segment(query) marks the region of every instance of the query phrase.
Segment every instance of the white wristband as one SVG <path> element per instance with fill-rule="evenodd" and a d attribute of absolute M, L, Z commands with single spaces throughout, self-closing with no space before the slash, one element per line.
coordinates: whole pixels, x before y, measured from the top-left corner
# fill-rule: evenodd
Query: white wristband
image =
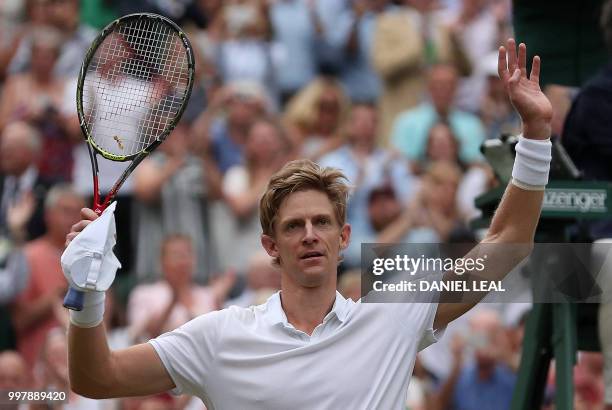
<path fill-rule="evenodd" d="M 84 298 L 83 309 L 79 311 L 70 310 L 70 322 L 76 326 L 83 328 L 89 328 L 97 326 L 103 321 L 105 306 L 105 292 L 89 291 L 85 293 Z"/>
<path fill-rule="evenodd" d="M 515 185 L 524 189 L 528 186 L 530 190 L 543 190 L 548 182 L 549 173 L 552 156 L 552 144 L 550 139 L 544 140 L 535 140 L 527 139 L 520 135 L 519 140 L 515 148 L 516 154 L 512 174 L 512 183 Z"/>

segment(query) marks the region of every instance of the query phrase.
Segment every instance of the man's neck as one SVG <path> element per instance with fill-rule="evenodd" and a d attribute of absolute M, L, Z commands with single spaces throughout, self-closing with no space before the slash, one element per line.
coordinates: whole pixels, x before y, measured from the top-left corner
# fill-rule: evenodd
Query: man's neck
<path fill-rule="evenodd" d="M 287 317 L 288 322 L 292 324 L 296 329 L 311 335 L 315 328 L 322 323 L 324 318 L 331 310 L 335 302 L 336 292 L 334 287 L 321 286 L 314 288 L 306 288 L 302 287 L 294 288 L 289 288 L 283 287 L 281 294 L 281 301 L 282 307 Z"/>

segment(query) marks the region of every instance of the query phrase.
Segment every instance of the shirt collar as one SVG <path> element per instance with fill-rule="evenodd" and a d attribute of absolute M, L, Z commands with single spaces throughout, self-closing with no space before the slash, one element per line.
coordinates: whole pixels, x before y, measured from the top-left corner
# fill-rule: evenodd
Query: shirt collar
<path fill-rule="evenodd" d="M 278 324 L 289 325 L 289 323 L 281 304 L 280 291 L 279 291 L 270 296 L 266 303 L 265 317 L 274 325 Z M 336 316 L 340 322 L 344 322 L 346 320 L 348 313 L 348 301 L 336 290 L 336 297 L 331 311 L 324 317 L 324 322 L 333 316 Z"/>

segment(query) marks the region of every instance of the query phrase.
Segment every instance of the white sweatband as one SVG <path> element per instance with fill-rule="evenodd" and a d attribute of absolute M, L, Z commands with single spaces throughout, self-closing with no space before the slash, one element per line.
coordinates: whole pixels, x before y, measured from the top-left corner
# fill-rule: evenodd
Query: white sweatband
<path fill-rule="evenodd" d="M 103 321 L 105 306 L 105 292 L 93 291 L 87 291 L 84 295 L 83 307 L 81 311 L 70 310 L 70 319 L 71 323 L 78 327 L 85 328 L 89 328 L 97 326 Z"/>
<path fill-rule="evenodd" d="M 544 190 L 548 182 L 549 173 L 552 156 L 552 144 L 550 139 L 544 140 L 533 140 L 524 138 L 521 134 L 515 148 L 516 154 L 512 174 L 512 178 L 511 183 L 520 188 L 530 190 Z"/>

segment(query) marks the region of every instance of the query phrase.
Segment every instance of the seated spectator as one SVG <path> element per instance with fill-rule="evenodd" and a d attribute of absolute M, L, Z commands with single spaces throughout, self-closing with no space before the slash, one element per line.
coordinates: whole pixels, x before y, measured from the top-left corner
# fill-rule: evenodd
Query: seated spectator
<path fill-rule="evenodd" d="M 481 309 L 471 316 L 469 333 L 466 340 L 459 336 L 454 339 L 452 348 L 454 357 L 453 368 L 450 375 L 441 388 L 438 394 L 438 408 L 451 408 L 459 410 L 498 410 L 509 409 L 516 380 L 516 376 L 502 361 L 504 354 L 503 349 L 508 346 L 503 329 L 500 317 L 496 311 Z M 474 363 L 463 367 L 464 346 L 466 342 L 474 351 Z"/>
<path fill-rule="evenodd" d="M 410 161 L 420 161 L 424 159 L 426 151 L 428 132 L 434 123 L 441 121 L 447 122 L 454 131 L 460 146 L 459 157 L 462 162 L 469 164 L 484 161 L 480 152 L 480 146 L 485 138 L 485 131 L 478 117 L 466 112 L 459 111 L 454 107 L 453 102 L 457 85 L 457 72 L 451 65 L 436 65 L 430 69 L 427 82 L 429 95 L 432 101 L 424 103 L 413 109 L 401 113 L 394 122 L 392 136 L 392 145 L 396 148 Z"/>
<path fill-rule="evenodd" d="M 67 335 L 65 329 L 56 327 L 49 330 L 45 337 L 44 342 L 38 360 L 36 368 L 36 380 L 35 389 L 42 391 L 52 391 L 65 392 L 67 396 L 67 403 L 60 409 L 83 410 L 113 408 L 116 403 L 115 399 L 105 400 L 95 400 L 81 396 L 71 391 L 69 378 L 68 365 L 68 348 Z M 49 408 L 46 403 L 38 403 L 32 405 L 31 410 L 41 410 Z"/>
<path fill-rule="evenodd" d="M 239 81 L 248 81 L 256 83 L 265 89 L 268 97 L 277 102 L 277 90 L 271 54 L 271 46 L 268 40 L 270 34 L 270 30 L 263 0 L 244 1 L 240 0 L 229 0 L 224 2 L 220 12 L 224 29 L 223 38 L 219 43 L 217 53 L 217 66 L 224 83 L 229 83 Z"/>
<path fill-rule="evenodd" d="M 455 164 L 460 168 L 463 174 L 460 184 L 458 188 L 457 199 L 459 210 L 467 222 L 471 219 L 480 215 L 480 210 L 476 208 L 474 201 L 477 196 L 485 192 L 490 185 L 494 177 L 491 169 L 485 162 L 478 162 L 467 164 L 462 161 L 459 156 L 460 148 L 459 141 L 455 136 L 450 126 L 442 121 L 432 126 L 428 135 L 427 145 L 425 158 L 419 162 L 412 162 L 412 168 L 418 175 L 426 170 L 430 164 L 437 162 L 447 162 Z"/>
<path fill-rule="evenodd" d="M 400 202 L 405 203 L 413 191 L 414 183 L 408 168 L 408 164 L 400 157 L 396 155 L 389 150 L 379 147 L 377 135 L 378 123 L 378 115 L 374 106 L 365 104 L 359 104 L 354 106 L 347 119 L 346 128 L 346 142 L 339 148 L 322 157 L 319 162 L 321 166 L 329 166 L 339 168 L 348 179 L 353 188 L 348 204 L 347 215 L 348 222 L 358 231 L 367 219 L 368 195 L 372 188 L 388 182 L 397 194 Z"/>
<path fill-rule="evenodd" d="M 183 235 L 170 235 L 165 238 L 161 247 L 160 254 L 163 278 L 154 283 L 137 285 L 132 291 L 129 298 L 127 315 L 128 319 L 128 325 L 132 328 L 137 340 L 145 340 L 156 337 L 165 332 L 176 328 L 199 315 L 218 309 L 222 304 L 228 290 L 223 281 L 218 282 L 217 287 L 206 287 L 193 284 L 193 276 L 195 268 L 195 255 L 191 239 Z"/>
<path fill-rule="evenodd" d="M 372 46 L 376 20 L 380 14 L 391 9 L 388 0 L 357 0 L 351 2 L 352 8 L 347 8 L 337 17 L 335 26 L 328 36 L 333 44 L 338 48 L 338 52 L 342 60 L 339 76 L 347 91 L 349 97 L 352 101 L 367 102 L 373 103 L 377 101 L 380 93 L 381 85 L 378 73 L 374 71 L 371 60 Z"/>
<path fill-rule="evenodd" d="M 244 307 L 254 306 L 264 303 L 272 294 L 280 289 L 280 273 L 277 266 L 273 265 L 273 260 L 263 249 L 251 256 L 248 265 L 246 275 L 246 286 L 238 297 L 231 299 L 226 302 L 226 306 L 230 306 L 234 305 Z"/>
<path fill-rule="evenodd" d="M 503 135 L 518 135 L 521 131 L 521 122 L 520 118 L 512 106 L 505 90 L 504 85 L 497 72 L 497 52 L 487 55 L 482 63 L 482 69 L 486 76 L 485 93 L 480 103 L 479 115 L 484 125 L 487 139 L 498 138 Z"/>
<path fill-rule="evenodd" d="M 12 307 L 12 317 L 16 332 L 18 350 L 31 367 L 39 354 L 48 331 L 54 327 L 67 325 L 67 310 L 61 305 L 66 292 L 67 286 L 60 264 L 60 258 L 65 246 L 66 235 L 70 232 L 72 225 L 80 220 L 80 211 L 85 205 L 82 197 L 69 186 L 60 184 L 53 187 L 49 192 L 45 201 L 44 214 L 47 230 L 43 236 L 26 244 L 24 251 L 29 266 L 30 278 L 24 291 L 18 295 Z"/>
<path fill-rule="evenodd" d="M 31 387 L 31 375 L 30 370 L 22 356 L 18 352 L 8 350 L 0 352 L 0 390 L 8 390 L 17 391 L 21 389 L 27 389 Z"/>
<path fill-rule="evenodd" d="M 340 134 L 340 128 L 349 110 L 350 103 L 339 83 L 333 77 L 319 77 L 311 82 L 308 86 L 304 88 L 289 101 L 285 113 L 285 121 L 287 125 L 290 137 L 299 148 L 300 156 L 316 160 L 341 145 L 343 140 Z"/>
<path fill-rule="evenodd" d="M 0 388 L 3 392 L 12 391 L 14 392 L 27 390 L 33 388 L 32 375 L 30 370 L 25 361 L 18 352 L 7 350 L 0 352 Z M 2 409 L 7 410 L 25 410 L 27 406 L 16 401 L 12 403 L 6 401 L 2 405 Z"/>
<path fill-rule="evenodd" d="M 49 186 L 48 182 L 43 180 L 37 166 L 42 147 L 42 142 L 39 134 L 34 128 L 23 122 L 17 122 L 7 125 L 0 136 L 0 235 L 8 238 L 17 243 L 37 238 L 44 233 L 43 203 Z"/>
<path fill-rule="evenodd" d="M 200 283 L 205 283 L 215 269 L 215 257 L 211 244 L 209 220 L 209 185 L 205 176 L 206 170 L 202 160 L 190 150 L 189 126 L 182 121 L 167 139 L 156 151 L 146 158 L 142 162 L 134 172 L 134 191 L 138 216 L 136 250 L 136 271 L 140 280 L 157 280 L 162 276 L 160 261 L 158 257 L 161 243 L 164 237 L 171 233 L 181 233 L 191 238 L 196 256 L 196 265 L 195 279 Z"/>
<path fill-rule="evenodd" d="M 381 79 L 383 87 L 379 105 L 381 117 L 381 127 L 379 131 L 381 142 L 385 147 L 394 135 L 392 130 L 397 116 L 405 110 L 414 108 L 423 100 L 424 86 L 428 68 L 436 64 L 451 64 L 462 75 L 468 75 L 471 71 L 469 60 L 456 34 L 450 30 L 439 7 L 439 3 L 428 0 L 399 0 L 400 6 L 381 14 L 377 19 L 373 37 L 372 56 L 373 64 Z"/>
<path fill-rule="evenodd" d="M 28 281 L 29 275 L 29 268 L 22 249 L 13 245 L 10 241 L 0 236 L 0 318 L 4 317 L 5 306 L 11 303 L 14 299 L 25 287 Z M 0 319 L 0 328 L 4 324 L 2 319 Z"/>
<path fill-rule="evenodd" d="M 339 277 L 338 282 L 338 290 L 344 298 L 348 299 L 352 299 L 353 301 L 357 301 L 361 299 L 361 269 L 352 269 L 345 272 Z"/>
<path fill-rule="evenodd" d="M 53 68 L 57 61 L 59 50 L 62 44 L 61 35 L 54 28 L 47 27 L 36 29 L 32 34 L 32 56 L 30 68 L 21 74 L 10 76 L 7 80 L 0 101 L 0 131 L 11 121 L 25 121 L 31 123 L 42 135 L 42 150 L 44 154 L 39 157 L 39 171 L 41 176 L 51 182 L 65 182 L 70 180 L 72 169 L 72 158 L 71 153 L 73 141 L 65 131 L 62 118 L 60 114 L 63 99 L 64 87 L 64 82 L 53 73 Z M 76 97 L 72 96 L 73 102 Z"/>
<path fill-rule="evenodd" d="M 573 375 L 575 392 L 575 409 L 602 409 L 604 402 L 604 380 L 603 373 L 604 361 L 601 352 L 589 352 L 585 351 L 579 353 L 577 363 L 574 369 Z"/>
<path fill-rule="evenodd" d="M 361 266 L 361 243 L 437 243 L 440 239 L 438 234 L 432 227 L 424 225 L 418 218 L 417 201 L 410 202 L 405 208 L 392 186 L 388 184 L 384 184 L 371 190 L 368 197 L 368 212 L 365 224 L 361 224 L 357 227 L 352 229 L 352 238 L 348 248 L 344 253 L 344 265 L 349 268 L 356 268 Z"/>
<path fill-rule="evenodd" d="M 272 32 L 273 48 L 273 58 L 276 68 L 275 74 L 278 82 L 282 106 L 289 100 L 292 96 L 314 79 L 317 71 L 317 62 L 315 44 L 318 36 L 312 14 L 309 0 L 291 0 L 289 1 L 276 1 L 271 3 L 269 7 L 269 15 Z"/>
<path fill-rule="evenodd" d="M 243 274 L 251 255 L 261 249 L 260 240 L 261 228 L 258 215 L 259 200 L 270 178 L 287 160 L 290 148 L 288 141 L 283 130 L 273 118 L 258 118 L 252 125 L 248 133 L 245 148 L 245 164 L 230 168 L 225 174 L 222 184 L 222 194 L 223 202 L 213 209 L 213 230 L 219 255 L 220 268 L 223 272 L 228 269 L 237 270 L 239 274 Z M 237 254 L 236 249 L 242 250 Z"/>
<path fill-rule="evenodd" d="M 231 84 L 218 90 L 211 98 L 206 110 L 198 117 L 193 126 L 194 136 L 201 146 L 200 150 L 208 151 L 209 158 L 215 162 L 221 174 L 225 174 L 231 166 L 243 164 L 243 151 L 247 133 L 253 120 L 268 110 L 263 90 L 256 84 L 244 82 Z"/>
<path fill-rule="evenodd" d="M 54 0 L 52 1 L 34 1 L 30 3 L 48 3 L 47 12 L 48 23 L 52 24 L 62 34 L 61 47 L 58 54 L 57 63 L 49 72 L 60 78 L 77 76 L 81 67 L 82 61 L 96 34 L 95 30 L 81 23 L 79 14 L 80 10 L 79 0 Z M 9 73 L 18 73 L 28 70 L 34 63 L 34 47 L 32 38 L 25 38 L 21 43 L 9 67 Z"/>
<path fill-rule="evenodd" d="M 461 170 L 456 164 L 447 162 L 436 162 L 431 165 L 423 177 L 422 184 L 419 192 L 414 199 L 413 216 L 420 225 L 433 229 L 438 236 L 440 242 L 447 242 L 452 232 L 464 226 L 466 218 L 462 215 L 457 202 L 457 194 L 462 176 Z"/>
<path fill-rule="evenodd" d="M 458 10 L 451 12 L 449 29 L 453 32 L 460 43 L 473 69 L 470 75 L 461 79 L 455 102 L 460 109 L 474 113 L 478 112 L 482 98 L 485 93 L 487 73 L 483 69 L 483 63 L 487 64 L 486 57 L 493 52 L 497 55 L 497 48 L 507 37 L 501 37 L 507 16 L 497 3 L 502 3 L 506 0 L 497 2 L 481 0 L 461 0 Z"/>

